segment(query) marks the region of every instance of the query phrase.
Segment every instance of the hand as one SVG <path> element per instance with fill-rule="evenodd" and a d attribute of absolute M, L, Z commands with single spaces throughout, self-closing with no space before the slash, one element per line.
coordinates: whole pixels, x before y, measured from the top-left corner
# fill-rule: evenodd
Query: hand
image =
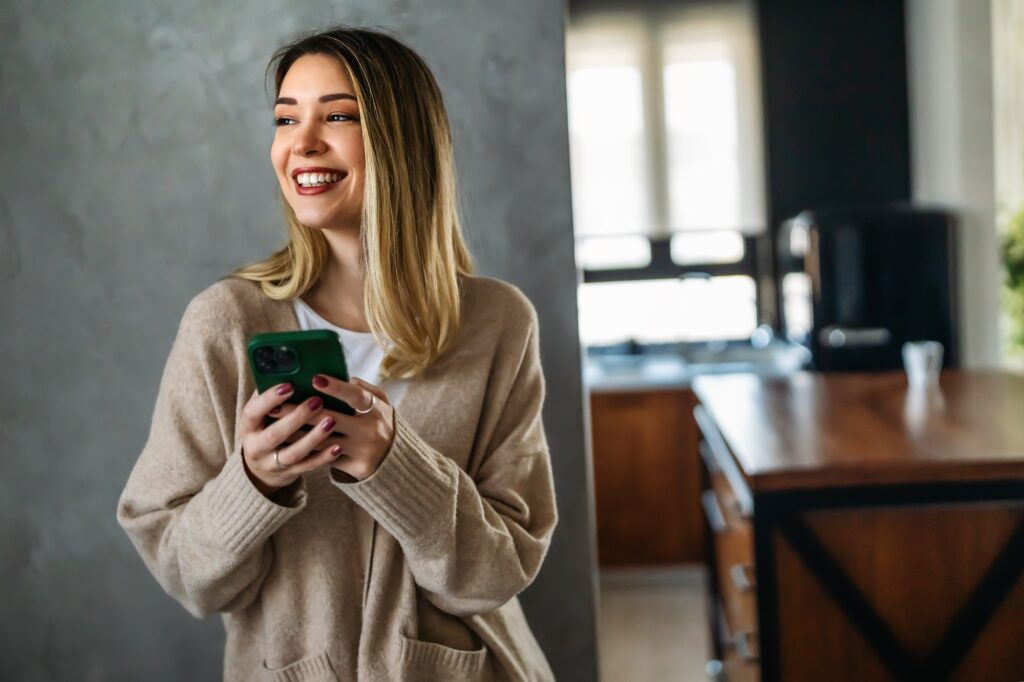
<path fill-rule="evenodd" d="M 334 450 L 330 448 L 313 456 L 308 456 L 329 437 L 336 422 L 329 416 L 325 418 L 322 398 L 313 398 L 300 405 L 288 405 L 293 408 L 286 417 L 281 418 L 264 428 L 264 419 L 271 411 L 282 406 L 294 389 L 289 383 L 283 383 L 268 389 L 261 394 L 255 391 L 242 410 L 241 427 L 242 455 L 248 473 L 255 486 L 266 496 L 289 485 L 305 473 L 335 460 L 340 454 L 340 448 Z M 321 428 L 315 428 L 290 441 L 304 423 L 316 423 Z M 278 450 L 278 460 L 283 468 L 279 468 L 273 453 Z M 286 443 L 290 445 L 285 448 L 280 447 Z"/>
<path fill-rule="evenodd" d="M 356 480 L 363 480 L 375 472 L 391 447 L 394 436 L 394 411 L 384 391 L 379 387 L 356 377 L 347 382 L 336 378 L 318 375 L 313 378 L 313 387 L 319 391 L 343 401 L 357 409 L 365 409 L 373 402 L 372 410 L 366 414 L 348 415 L 330 410 L 323 410 L 323 415 L 309 415 L 304 423 L 313 424 L 326 415 L 336 420 L 335 433 L 319 442 L 313 449 L 341 446 L 341 457 L 334 461 L 329 459 L 331 467 L 346 474 Z M 285 415 L 282 419 L 291 418 L 301 407 L 285 404 L 274 416 Z"/>

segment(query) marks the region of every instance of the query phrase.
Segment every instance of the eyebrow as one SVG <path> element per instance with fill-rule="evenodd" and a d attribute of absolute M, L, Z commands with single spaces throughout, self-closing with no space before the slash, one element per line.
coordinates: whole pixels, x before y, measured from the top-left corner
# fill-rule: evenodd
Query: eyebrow
<path fill-rule="evenodd" d="M 319 97 L 319 102 L 324 103 L 332 101 L 346 99 L 356 101 L 356 96 L 346 93 L 334 93 L 332 94 L 323 95 Z M 280 97 L 275 101 L 275 106 L 281 104 L 296 105 L 297 103 L 296 99 L 287 97 Z"/>

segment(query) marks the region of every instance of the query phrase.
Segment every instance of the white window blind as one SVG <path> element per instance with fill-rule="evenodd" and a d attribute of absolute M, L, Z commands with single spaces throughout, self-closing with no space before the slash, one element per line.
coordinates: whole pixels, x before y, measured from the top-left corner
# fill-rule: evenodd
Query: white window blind
<path fill-rule="evenodd" d="M 727 229 L 753 233 L 764 231 L 763 135 L 755 33 L 751 12 L 746 3 L 738 2 L 693 7 L 662 23 L 655 38 L 660 46 L 664 99 L 669 197 L 668 231 Z"/>
<path fill-rule="evenodd" d="M 587 15 L 570 22 L 566 45 L 570 146 L 575 232 L 580 239 L 627 234 L 667 236 L 675 232 L 724 229 L 756 233 L 764 231 L 763 137 L 756 32 L 748 0 L 688 5 L 684 10 Z"/>
<path fill-rule="evenodd" d="M 577 263 L 588 270 L 648 266 L 651 256 L 649 238 L 671 238 L 671 259 L 679 265 L 740 262 L 744 256 L 743 234 L 761 233 L 765 228 L 762 123 L 756 34 L 750 0 L 690 3 L 683 9 L 571 16 L 566 45 L 571 174 Z M 582 284 L 579 297 L 581 337 L 586 345 L 613 343 L 631 338 L 644 342 L 741 338 L 750 335 L 757 326 L 755 282 L 748 276 L 738 274 L 695 281 L 657 280 Z"/>
<path fill-rule="evenodd" d="M 640 23 L 621 18 L 599 21 L 579 30 L 569 32 L 567 38 L 567 76 L 571 174 L 575 231 L 580 236 L 596 235 L 609 236 L 631 233 L 648 233 L 652 232 L 647 165 L 648 154 L 644 116 L 643 68 L 645 33 Z"/>

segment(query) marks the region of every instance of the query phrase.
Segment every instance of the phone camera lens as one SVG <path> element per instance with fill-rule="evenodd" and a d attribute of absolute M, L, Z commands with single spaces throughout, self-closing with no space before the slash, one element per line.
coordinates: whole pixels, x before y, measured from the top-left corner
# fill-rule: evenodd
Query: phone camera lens
<path fill-rule="evenodd" d="M 296 369 L 298 365 L 297 358 L 297 354 L 294 349 L 287 346 L 280 346 L 277 350 L 274 357 L 280 372 L 290 372 Z"/>

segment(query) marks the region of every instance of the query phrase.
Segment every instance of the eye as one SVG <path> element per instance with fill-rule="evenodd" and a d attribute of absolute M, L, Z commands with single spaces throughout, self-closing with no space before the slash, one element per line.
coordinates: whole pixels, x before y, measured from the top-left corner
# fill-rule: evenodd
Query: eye
<path fill-rule="evenodd" d="M 329 121 L 333 117 L 339 117 L 343 120 L 350 121 L 354 121 L 355 117 L 347 114 L 335 113 L 328 116 Z"/>
<path fill-rule="evenodd" d="M 272 125 L 276 127 L 286 125 L 284 122 L 294 120 L 287 117 L 280 117 L 274 119 Z"/>

